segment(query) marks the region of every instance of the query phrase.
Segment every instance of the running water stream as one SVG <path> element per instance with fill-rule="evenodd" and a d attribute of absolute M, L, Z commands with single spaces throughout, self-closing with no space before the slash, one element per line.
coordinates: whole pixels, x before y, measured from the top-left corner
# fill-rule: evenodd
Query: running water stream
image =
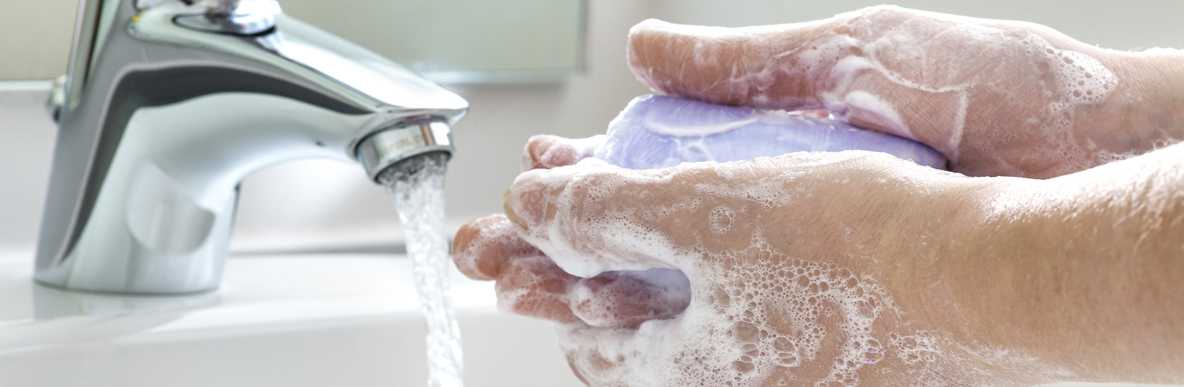
<path fill-rule="evenodd" d="M 462 387 L 462 353 L 459 328 L 449 297 L 449 273 L 448 243 L 443 226 L 444 208 L 444 179 L 446 170 L 447 156 L 441 153 L 424 155 L 407 160 L 383 172 L 378 180 L 394 194 L 394 200 L 402 225 L 408 255 L 412 261 L 413 273 L 421 310 L 425 317 L 428 329 L 426 341 L 429 376 L 428 385 L 432 387 Z"/>

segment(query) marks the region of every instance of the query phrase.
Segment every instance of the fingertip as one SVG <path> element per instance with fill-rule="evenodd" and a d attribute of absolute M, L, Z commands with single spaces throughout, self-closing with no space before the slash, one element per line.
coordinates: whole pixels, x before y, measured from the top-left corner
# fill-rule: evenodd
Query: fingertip
<path fill-rule="evenodd" d="M 605 136 L 600 135 L 584 138 L 569 138 L 551 135 L 536 135 L 527 140 L 523 156 L 523 170 L 555 168 L 574 164 L 594 154 L 596 150 L 605 141 Z"/>
<path fill-rule="evenodd" d="M 474 265 L 470 250 L 474 240 L 476 239 L 480 232 L 479 228 L 476 224 L 480 219 L 469 222 L 461 226 L 457 231 L 452 240 L 451 255 L 454 264 L 458 270 L 468 277 L 474 279 L 486 279 L 477 277 L 472 269 Z"/>
<path fill-rule="evenodd" d="M 627 39 L 626 56 L 626 62 L 636 79 L 654 91 L 665 94 L 669 92 L 667 87 L 670 80 L 656 74 L 668 60 L 664 48 L 668 47 L 673 39 L 669 33 L 661 32 L 669 29 L 669 23 L 656 19 L 650 18 L 636 24 L 629 31 Z"/>
<path fill-rule="evenodd" d="M 542 157 L 555 143 L 559 137 L 552 135 L 543 134 L 531 136 L 527 141 L 524 148 L 522 166 L 524 170 L 543 168 Z"/>
<path fill-rule="evenodd" d="M 507 261 L 518 257 L 538 254 L 537 250 L 517 236 L 515 227 L 505 216 L 498 214 L 476 219 L 462 226 L 454 238 L 452 254 L 453 261 L 458 270 L 468 277 L 475 280 L 492 280 L 498 277 Z"/>

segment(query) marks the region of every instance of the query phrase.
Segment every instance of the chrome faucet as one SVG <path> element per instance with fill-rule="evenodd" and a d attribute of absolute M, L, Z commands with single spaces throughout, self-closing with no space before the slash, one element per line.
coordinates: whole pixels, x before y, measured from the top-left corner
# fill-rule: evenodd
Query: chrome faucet
<path fill-rule="evenodd" d="M 68 289 L 125 293 L 172 294 L 204 291 L 218 287 L 234 219 L 241 178 L 262 166 L 294 159 L 324 157 L 358 161 L 371 179 L 409 159 L 442 153 L 451 156 L 450 128 L 468 109 L 466 100 L 369 51 L 282 14 L 275 0 L 81 0 L 67 74 L 56 83 L 48 105 L 59 126 L 36 260 L 35 277 L 40 283 Z"/>

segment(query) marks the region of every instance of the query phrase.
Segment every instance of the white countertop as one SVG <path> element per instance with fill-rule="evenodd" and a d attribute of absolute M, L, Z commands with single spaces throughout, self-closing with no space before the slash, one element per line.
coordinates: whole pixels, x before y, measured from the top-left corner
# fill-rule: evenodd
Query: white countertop
<path fill-rule="evenodd" d="M 76 293 L 33 284 L 31 253 L 0 251 L 0 386 L 213 386 L 389 386 L 424 385 L 426 374 L 423 336 L 426 330 L 411 285 L 409 261 L 396 256 L 370 255 L 304 255 L 233 258 L 228 261 L 223 286 L 219 291 L 186 296 L 144 297 Z M 577 386 L 556 346 L 552 328 L 547 323 L 497 312 L 491 284 L 455 277 L 453 295 L 464 339 L 467 384 L 471 386 Z"/>

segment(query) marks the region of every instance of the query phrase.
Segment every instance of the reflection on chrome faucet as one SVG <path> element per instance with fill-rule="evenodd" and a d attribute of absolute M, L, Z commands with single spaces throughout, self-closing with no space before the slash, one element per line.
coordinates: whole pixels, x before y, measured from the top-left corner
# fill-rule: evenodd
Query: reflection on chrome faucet
<path fill-rule="evenodd" d="M 240 179 L 262 166 L 294 159 L 317 157 L 357 160 L 371 179 L 404 160 L 430 153 L 451 154 L 450 128 L 467 110 L 467 101 L 375 54 L 284 15 L 274 0 L 83 0 L 81 5 L 68 73 L 51 98 L 50 107 L 60 126 L 37 254 L 36 279 L 41 283 L 72 289 L 113 292 L 174 294 L 209 290 L 218 287 L 234 217 Z"/>

